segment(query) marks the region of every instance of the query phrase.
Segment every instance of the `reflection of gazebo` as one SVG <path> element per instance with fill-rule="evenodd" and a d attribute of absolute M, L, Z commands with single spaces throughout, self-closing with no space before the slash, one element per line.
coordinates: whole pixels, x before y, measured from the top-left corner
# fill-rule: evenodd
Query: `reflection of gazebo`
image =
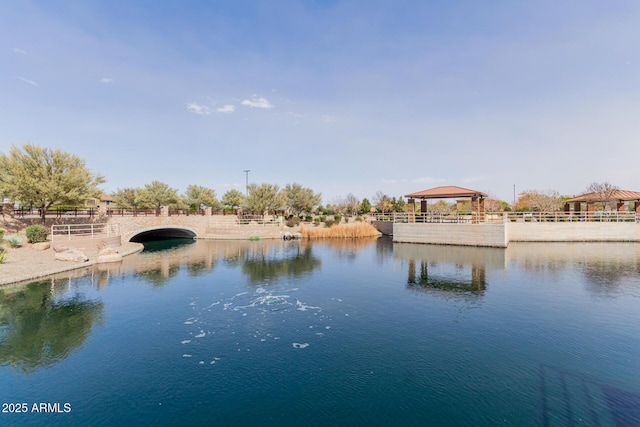
<path fill-rule="evenodd" d="M 617 212 L 621 213 L 625 212 L 625 202 L 634 202 L 634 210 L 636 213 L 640 213 L 640 192 L 636 192 L 623 190 L 613 190 L 609 191 L 605 191 L 585 194 L 568 200 L 566 200 L 564 210 L 568 213 L 571 209 L 571 205 L 573 205 L 573 212 L 580 212 L 582 209 L 582 204 L 585 204 L 587 213 L 596 211 L 596 204 L 601 203 L 605 205 L 611 203 L 612 205 L 615 201 Z"/>
<path fill-rule="evenodd" d="M 415 222 L 415 199 L 420 199 L 421 202 L 420 209 L 423 214 L 427 212 L 428 207 L 427 202 L 428 199 L 448 199 L 453 198 L 455 199 L 468 197 L 471 198 L 472 220 L 475 223 L 484 221 L 484 198 L 489 196 L 479 191 L 455 186 L 441 186 L 405 195 L 408 198 L 409 222 Z"/>

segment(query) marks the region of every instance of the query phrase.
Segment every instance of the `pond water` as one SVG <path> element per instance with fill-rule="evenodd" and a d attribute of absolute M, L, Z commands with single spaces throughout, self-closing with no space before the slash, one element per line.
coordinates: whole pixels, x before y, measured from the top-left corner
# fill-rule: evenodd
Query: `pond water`
<path fill-rule="evenodd" d="M 383 238 L 352 241 L 168 241 L 151 243 L 143 253 L 125 258 L 122 264 L 97 267 L 0 291 L 0 425 L 314 425 L 573 426 L 640 426 L 640 244 L 512 244 L 505 249 L 396 244 Z"/>

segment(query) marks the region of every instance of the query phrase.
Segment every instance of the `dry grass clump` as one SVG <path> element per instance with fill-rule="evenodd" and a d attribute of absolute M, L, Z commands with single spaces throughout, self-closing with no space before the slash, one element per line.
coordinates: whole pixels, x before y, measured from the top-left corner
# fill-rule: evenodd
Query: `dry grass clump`
<path fill-rule="evenodd" d="M 366 223 L 357 223 L 353 224 L 344 224 L 336 225 L 326 228 L 306 228 L 301 225 L 300 232 L 304 238 L 354 238 L 379 236 L 380 234 L 377 229 L 370 224 Z"/>

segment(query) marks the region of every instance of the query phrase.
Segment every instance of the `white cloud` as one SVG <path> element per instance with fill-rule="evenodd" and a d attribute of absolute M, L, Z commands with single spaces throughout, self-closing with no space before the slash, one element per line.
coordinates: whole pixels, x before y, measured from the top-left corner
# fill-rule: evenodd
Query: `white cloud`
<path fill-rule="evenodd" d="M 25 55 L 28 55 L 28 53 L 24 50 L 17 48 L 13 48 L 12 50 L 13 52 Z"/>
<path fill-rule="evenodd" d="M 461 181 L 464 183 L 472 183 L 476 182 L 485 181 L 489 179 L 487 176 L 473 176 L 469 177 L 465 177 L 461 178 Z"/>
<path fill-rule="evenodd" d="M 273 104 L 270 103 L 266 98 L 262 97 L 255 97 L 255 96 L 249 100 L 243 100 L 240 104 L 254 108 L 270 109 L 274 108 Z"/>
<path fill-rule="evenodd" d="M 216 112 L 223 113 L 231 113 L 235 111 L 235 106 L 233 105 L 225 105 L 222 107 L 220 107 L 216 109 Z"/>
<path fill-rule="evenodd" d="M 20 80 L 24 82 L 33 86 L 38 86 L 37 82 L 36 82 L 32 80 L 27 79 L 23 77 L 16 77 Z"/>
<path fill-rule="evenodd" d="M 112 78 L 104 78 L 100 79 L 100 82 L 106 84 L 115 82 L 114 81 L 114 79 Z"/>
<path fill-rule="evenodd" d="M 194 103 L 188 103 L 187 106 L 187 110 L 188 110 L 196 114 L 203 115 L 207 115 L 211 114 L 211 110 L 208 106 L 200 104 Z"/>
<path fill-rule="evenodd" d="M 322 117 L 321 115 L 321 120 L 325 123 L 331 123 L 336 121 L 334 120 L 336 120 L 334 116 L 327 115 L 323 115 Z"/>

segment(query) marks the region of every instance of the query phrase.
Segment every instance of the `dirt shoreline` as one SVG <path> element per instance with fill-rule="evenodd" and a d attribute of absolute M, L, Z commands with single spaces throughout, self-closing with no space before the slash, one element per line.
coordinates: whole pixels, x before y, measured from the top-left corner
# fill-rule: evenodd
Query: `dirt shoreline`
<path fill-rule="evenodd" d="M 18 248 L 9 248 L 5 244 L 6 256 L 4 261 L 0 266 L 0 288 L 30 281 L 72 270 L 88 267 L 97 264 L 98 249 L 92 248 L 88 248 L 82 251 L 88 256 L 89 260 L 85 262 L 77 262 L 59 261 L 54 258 L 55 253 L 52 248 L 41 251 L 32 249 L 31 245 L 27 244 Z M 123 257 L 143 251 L 144 247 L 141 243 L 126 242 L 116 248 Z"/>

